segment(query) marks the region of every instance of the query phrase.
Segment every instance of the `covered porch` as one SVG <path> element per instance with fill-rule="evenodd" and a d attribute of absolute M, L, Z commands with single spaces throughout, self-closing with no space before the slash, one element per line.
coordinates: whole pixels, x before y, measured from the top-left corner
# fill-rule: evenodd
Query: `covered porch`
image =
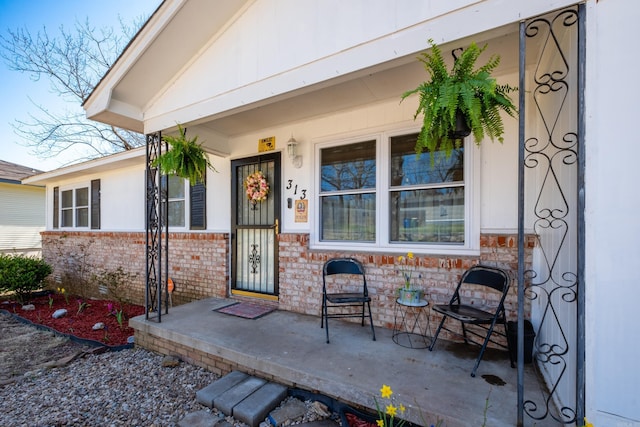
<path fill-rule="evenodd" d="M 257 319 L 245 319 L 213 311 L 229 303 L 229 299 L 209 298 L 174 307 L 162 318 L 162 322 L 148 321 L 142 316 L 129 320 L 135 331 L 136 345 L 165 354 L 178 356 L 186 362 L 201 366 L 220 374 L 238 370 L 286 385 L 325 395 L 360 409 L 364 408 L 375 413 L 374 396 L 380 400 L 379 390 L 384 383 L 392 388 L 396 406 L 402 404 L 407 408 L 405 419 L 419 425 L 429 425 L 443 419 L 446 427 L 471 426 L 514 426 L 517 419 L 517 370 L 511 368 L 508 352 L 488 349 L 474 379 L 469 375 L 480 348 L 438 339 L 435 350 L 405 348 L 393 342 L 391 329 L 376 328 L 376 341 L 372 340 L 368 326 L 330 319 L 331 344 L 326 344 L 319 317 L 278 310 Z M 532 396 L 542 394 L 544 386 L 535 373 L 531 363 L 525 366 L 525 387 Z M 557 425 L 552 419 L 534 423 L 530 418 L 527 423 L 538 426 Z"/>

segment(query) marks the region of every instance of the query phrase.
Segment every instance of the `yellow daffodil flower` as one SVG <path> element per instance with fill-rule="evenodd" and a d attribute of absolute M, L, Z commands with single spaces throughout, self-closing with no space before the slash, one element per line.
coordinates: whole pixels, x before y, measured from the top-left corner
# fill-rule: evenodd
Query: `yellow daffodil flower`
<path fill-rule="evenodd" d="M 382 387 L 380 390 L 382 398 L 390 398 L 393 393 L 393 392 L 389 386 L 385 384 L 384 383 Z"/>
<path fill-rule="evenodd" d="M 585 424 L 584 423 L 584 427 L 594 427 L 592 423 L 588 422 L 587 418 L 585 416 L 584 420 Z"/>
<path fill-rule="evenodd" d="M 390 404 L 386 406 L 386 412 L 389 416 L 393 417 L 395 416 L 397 412 L 397 408 L 391 404 Z"/>
<path fill-rule="evenodd" d="M 408 252 L 407 256 L 409 259 L 413 259 L 414 258 L 414 254 L 412 252 Z"/>
<path fill-rule="evenodd" d="M 380 419 L 379 418 L 376 422 L 379 427 L 384 427 L 384 421 Z"/>
<path fill-rule="evenodd" d="M 402 414 L 403 413 L 404 413 L 406 409 L 404 406 L 405 405 L 400 404 L 399 407 L 399 408 Z"/>

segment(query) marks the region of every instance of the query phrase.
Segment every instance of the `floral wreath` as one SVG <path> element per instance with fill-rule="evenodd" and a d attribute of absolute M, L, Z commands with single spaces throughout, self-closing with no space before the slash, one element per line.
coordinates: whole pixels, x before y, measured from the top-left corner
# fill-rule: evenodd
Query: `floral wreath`
<path fill-rule="evenodd" d="M 246 189 L 246 194 L 249 201 L 253 204 L 266 200 L 269 190 L 269 185 L 265 177 L 261 171 L 257 171 L 246 178 L 244 185 Z"/>

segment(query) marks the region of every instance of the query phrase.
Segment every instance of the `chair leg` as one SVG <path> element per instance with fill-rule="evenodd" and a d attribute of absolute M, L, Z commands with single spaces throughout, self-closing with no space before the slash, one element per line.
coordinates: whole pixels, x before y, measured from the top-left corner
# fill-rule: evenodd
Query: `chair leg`
<path fill-rule="evenodd" d="M 432 351 L 434 347 L 439 334 L 443 326 L 446 319 L 446 316 L 443 316 L 443 317 L 431 341 L 431 343 L 429 347 L 429 351 Z"/>
<path fill-rule="evenodd" d="M 372 315 L 369 302 L 367 302 L 367 304 L 369 315 L 369 319 L 372 333 L 373 339 L 373 341 L 376 341 L 375 332 L 372 317 Z M 364 316 L 364 312 L 363 310 L 363 314 Z M 363 316 L 363 320 L 364 322 L 364 318 Z"/>
<path fill-rule="evenodd" d="M 495 324 L 495 319 L 494 319 L 489 328 L 486 336 L 482 346 L 480 352 L 473 369 L 471 373 L 471 377 L 475 377 L 476 376 L 476 372 L 482 359 L 484 353 L 490 340 L 491 335 L 493 331 Z"/>

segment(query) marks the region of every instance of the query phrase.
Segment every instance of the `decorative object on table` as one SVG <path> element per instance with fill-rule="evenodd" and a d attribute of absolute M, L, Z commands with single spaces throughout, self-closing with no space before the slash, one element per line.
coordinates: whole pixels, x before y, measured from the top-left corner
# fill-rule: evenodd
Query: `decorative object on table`
<path fill-rule="evenodd" d="M 178 124 L 179 136 L 169 136 L 163 135 L 162 140 L 168 143 L 171 147 L 168 151 L 164 153 L 154 161 L 153 165 L 159 167 L 162 174 L 169 175 L 175 175 L 189 180 L 191 185 L 195 185 L 198 182 L 206 183 L 206 171 L 208 168 L 215 172 L 216 170 L 211 163 L 201 144 L 197 143 L 197 136 L 190 140 L 186 138 L 186 130 L 182 126 Z"/>
<path fill-rule="evenodd" d="M 430 80 L 423 82 L 416 88 L 402 94 L 402 100 L 414 94 L 419 94 L 419 102 L 414 119 L 420 114 L 424 114 L 423 123 L 415 148 L 418 155 L 425 150 L 432 152 L 444 150 L 448 159 L 454 149 L 461 146 L 463 138 L 472 133 L 478 146 L 486 135 L 503 143 L 504 126 L 500 114 L 500 109 L 514 118 L 517 111 L 508 94 L 518 89 L 509 85 L 498 85 L 490 73 L 499 65 L 500 56 L 495 54 L 490 57 L 487 63 L 476 69 L 476 60 L 486 48 L 486 44 L 481 48 L 474 43 L 462 51 L 459 57 L 454 56 L 454 63 L 451 71 L 448 70 L 439 47 L 430 38 L 431 52 L 423 52 L 418 59 L 430 75 Z M 434 157 L 430 159 L 433 165 Z"/>
<path fill-rule="evenodd" d="M 398 300 L 404 303 L 410 304 L 419 303 L 422 298 L 423 293 L 422 289 L 414 287 L 412 283 L 412 277 L 415 266 L 413 264 L 414 255 L 412 252 L 408 252 L 406 257 L 404 256 L 398 256 L 397 260 L 400 265 L 398 269 L 403 280 L 403 286 L 398 289 Z"/>
<path fill-rule="evenodd" d="M 247 176 L 244 185 L 246 191 L 246 195 L 249 201 L 254 205 L 259 202 L 265 201 L 269 192 L 269 185 L 266 178 L 262 172 L 263 171 L 257 171 Z"/>

